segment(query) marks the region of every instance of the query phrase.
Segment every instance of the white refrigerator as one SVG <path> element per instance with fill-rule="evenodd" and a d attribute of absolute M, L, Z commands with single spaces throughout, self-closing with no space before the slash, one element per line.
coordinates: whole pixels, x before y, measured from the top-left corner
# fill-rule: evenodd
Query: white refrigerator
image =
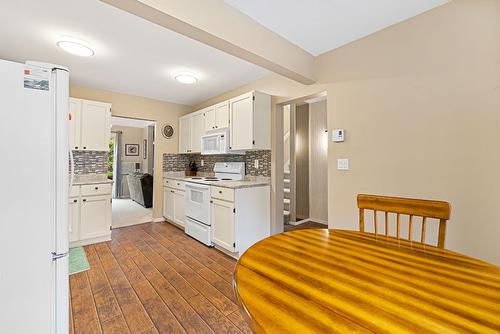
<path fill-rule="evenodd" d="M 24 64 L 0 60 L 0 333 L 68 333 L 69 292 L 68 271 L 68 201 L 69 184 L 68 169 L 68 128 L 69 72 L 63 66 L 31 62 Z"/>

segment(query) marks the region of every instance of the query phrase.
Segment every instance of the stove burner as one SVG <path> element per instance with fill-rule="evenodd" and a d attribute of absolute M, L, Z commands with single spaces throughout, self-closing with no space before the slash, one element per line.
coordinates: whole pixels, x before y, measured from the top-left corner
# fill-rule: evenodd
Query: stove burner
<path fill-rule="evenodd" d="M 223 178 L 220 180 L 225 181 L 230 181 L 233 179 L 227 178 Z"/>
<path fill-rule="evenodd" d="M 194 180 L 203 179 L 201 177 L 192 177 L 190 178 Z"/>
<path fill-rule="evenodd" d="M 206 177 L 203 179 L 208 180 L 218 180 L 218 178 L 216 177 Z"/>

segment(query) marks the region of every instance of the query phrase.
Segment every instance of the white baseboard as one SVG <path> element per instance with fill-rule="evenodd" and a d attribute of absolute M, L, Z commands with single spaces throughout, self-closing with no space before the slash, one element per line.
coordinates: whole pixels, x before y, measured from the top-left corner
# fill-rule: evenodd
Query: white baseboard
<path fill-rule="evenodd" d="M 159 222 L 163 222 L 167 220 L 163 217 L 159 217 L 161 218 L 154 218 L 153 217 L 152 222 L 156 223 Z"/>
<path fill-rule="evenodd" d="M 81 240 L 70 242 L 69 247 L 71 248 L 81 246 L 85 246 L 87 245 L 99 243 L 109 241 L 111 240 L 111 233 L 104 235 L 98 237 Z"/>
<path fill-rule="evenodd" d="M 307 222 L 314 222 L 329 226 L 328 225 L 328 222 L 323 220 L 312 218 L 307 218 L 299 221 L 294 222 L 290 221 L 289 224 L 295 226 L 300 225 Z"/>

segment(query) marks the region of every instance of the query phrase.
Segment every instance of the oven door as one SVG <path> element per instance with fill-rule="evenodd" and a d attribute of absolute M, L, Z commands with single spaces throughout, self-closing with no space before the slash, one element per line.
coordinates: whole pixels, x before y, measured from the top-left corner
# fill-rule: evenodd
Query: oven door
<path fill-rule="evenodd" d="M 185 215 L 188 217 L 206 225 L 210 225 L 210 186 L 208 185 L 197 184 L 189 182 L 185 184 Z"/>

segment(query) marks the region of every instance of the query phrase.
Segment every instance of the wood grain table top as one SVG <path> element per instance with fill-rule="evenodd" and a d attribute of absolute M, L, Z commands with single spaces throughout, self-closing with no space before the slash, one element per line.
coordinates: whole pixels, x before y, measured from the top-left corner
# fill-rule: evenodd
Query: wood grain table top
<path fill-rule="evenodd" d="M 500 333 L 500 268 L 466 256 L 443 249 L 388 237 L 352 231 L 317 229 L 310 229 L 282 233 L 265 239 L 248 249 L 240 259 L 235 269 L 234 288 L 240 305 L 256 333 L 442 333 Z"/>

